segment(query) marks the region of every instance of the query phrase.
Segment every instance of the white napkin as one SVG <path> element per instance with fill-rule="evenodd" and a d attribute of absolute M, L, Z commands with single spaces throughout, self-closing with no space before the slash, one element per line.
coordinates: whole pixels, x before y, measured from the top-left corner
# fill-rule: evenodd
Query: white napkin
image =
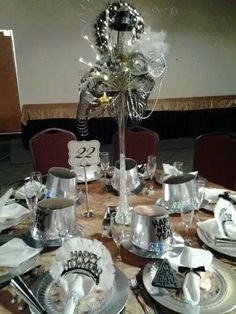
<path fill-rule="evenodd" d="M 22 263 L 34 256 L 38 254 L 39 254 L 42 249 L 42 248 L 38 249 L 29 247 L 23 240 L 18 238 L 14 238 L 6 243 L 4 245 L 0 246 L 0 266 L 7 267 L 17 267 Z"/>
<path fill-rule="evenodd" d="M 25 197 L 25 190 L 24 185 L 22 186 L 18 189 L 15 192 L 15 198 L 18 199 L 25 199 L 26 195 Z M 39 188 L 42 193 L 43 193 L 43 192 L 46 187 L 45 185 L 38 183 L 40 182 L 34 181 L 34 183 L 35 187 Z M 26 185 L 31 184 L 30 181 L 26 183 Z"/>
<path fill-rule="evenodd" d="M 218 195 L 220 194 L 224 194 L 224 192 L 230 192 L 230 194 L 229 194 L 232 199 L 236 200 L 236 194 L 233 194 L 233 192 L 226 189 L 210 188 L 205 188 L 205 200 L 206 200 L 210 203 L 217 203 L 217 202 L 219 199 Z"/>
<path fill-rule="evenodd" d="M 183 172 L 177 169 L 176 167 L 169 164 L 167 164 L 163 163 L 163 166 L 164 174 L 173 175 L 181 175 Z M 195 172 L 190 172 L 190 174 L 197 175 L 198 173 L 198 171 L 193 171 Z"/>
<path fill-rule="evenodd" d="M 208 270 L 211 264 L 213 257 L 212 253 L 209 251 L 189 247 L 185 246 L 183 252 L 177 257 L 169 259 L 171 265 L 177 272 L 179 266 L 183 266 L 187 267 L 194 268 L 201 266 L 205 266 L 205 270 Z M 193 272 L 186 273 L 184 282 L 183 286 L 183 290 L 185 302 L 189 304 L 196 305 L 200 302 L 200 276 Z"/>
<path fill-rule="evenodd" d="M 11 219 L 16 219 L 21 217 L 21 216 L 30 212 L 29 210 L 21 205 L 16 203 L 11 203 L 13 204 L 6 205 L 2 207 L 0 207 L 0 223 L 4 223 L 6 220 Z"/>
<path fill-rule="evenodd" d="M 236 239 L 236 210 L 233 204 L 227 200 L 220 198 L 215 207 L 214 212 L 214 216 L 216 220 L 218 226 L 218 230 L 222 238 L 223 237 L 228 237 L 234 239 Z M 224 228 L 222 224 L 222 222 L 224 224 Z"/>
<path fill-rule="evenodd" d="M 178 170 L 176 167 L 169 164 L 167 164 L 163 163 L 163 169 L 165 174 L 172 175 L 177 175 L 182 174 L 182 171 Z"/>
<path fill-rule="evenodd" d="M 68 298 L 64 309 L 64 313 L 67 314 L 73 314 L 76 307 L 80 299 L 84 296 L 88 295 L 92 290 L 95 285 L 94 280 L 84 275 L 78 274 L 69 274 L 71 275 L 67 275 L 64 279 L 63 276 L 60 281 L 63 286 L 64 290 L 67 292 Z"/>
<path fill-rule="evenodd" d="M 3 194 L 0 198 L 0 210 L 1 208 L 2 207 L 3 207 L 9 199 L 10 197 L 13 193 L 13 189 L 11 188 Z"/>
<path fill-rule="evenodd" d="M 101 171 L 100 167 L 96 165 L 91 165 L 93 166 L 88 166 L 86 167 L 86 171 L 87 181 L 93 180 L 96 176 L 97 173 L 98 175 Z M 80 181 L 85 181 L 84 168 L 85 167 L 76 167 L 72 170 L 77 173 L 77 179 Z"/>
<path fill-rule="evenodd" d="M 227 232 L 228 238 L 235 239 L 236 241 L 236 210 L 233 205 L 233 204 L 228 201 L 221 198 L 220 198 L 217 203 L 214 209 L 214 218 L 202 222 L 198 222 L 197 225 L 200 229 L 204 231 L 212 240 L 213 242 L 215 237 L 227 238 L 226 234 L 225 236 L 225 231 Z M 232 221 L 228 221 L 224 223 L 224 229 L 221 222 L 225 220 L 224 214 L 227 217 Z"/>

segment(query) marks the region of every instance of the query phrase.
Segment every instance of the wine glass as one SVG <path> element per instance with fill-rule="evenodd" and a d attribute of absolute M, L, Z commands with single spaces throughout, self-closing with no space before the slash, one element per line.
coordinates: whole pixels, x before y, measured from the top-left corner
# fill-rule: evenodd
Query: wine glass
<path fill-rule="evenodd" d="M 32 184 L 32 185 L 36 192 L 38 196 L 38 198 L 39 198 L 42 192 L 42 186 L 43 188 L 42 181 L 42 175 L 40 171 L 32 171 L 30 174 L 30 180 Z"/>
<path fill-rule="evenodd" d="M 117 255 L 116 257 L 117 261 L 121 261 L 122 259 L 120 253 L 120 246 L 125 236 L 124 230 L 125 224 L 125 217 L 124 215 L 122 220 L 121 218 L 121 223 L 116 221 L 116 212 L 114 212 L 111 214 L 110 223 L 110 229 L 111 235 L 117 247 Z"/>
<path fill-rule="evenodd" d="M 195 183 L 195 194 L 196 208 L 197 212 L 195 216 L 196 221 L 200 221 L 199 208 L 200 210 L 201 205 L 203 202 L 205 195 L 205 187 L 206 183 L 204 179 L 202 178 L 196 178 Z"/>
<path fill-rule="evenodd" d="M 191 246 L 191 241 L 188 236 L 188 232 L 193 220 L 194 216 L 194 200 L 190 198 L 191 199 L 186 199 L 182 201 L 181 206 L 181 219 L 183 224 L 185 228 L 186 237 L 185 242 L 186 245 Z"/>
<path fill-rule="evenodd" d="M 58 215 L 55 220 L 55 226 L 58 236 L 61 240 L 62 244 L 66 238 L 69 237 L 69 218 L 66 213 L 61 213 L 61 215 Z"/>
<path fill-rule="evenodd" d="M 107 172 L 108 170 L 110 165 L 109 158 L 109 152 L 101 152 L 100 155 L 100 162 L 101 168 L 104 174 L 105 180 L 107 176 Z"/>
<path fill-rule="evenodd" d="M 152 155 L 150 155 L 148 156 L 147 165 L 147 170 L 150 180 L 153 180 L 154 175 L 155 175 L 157 164 L 156 156 Z M 152 194 L 153 192 L 153 184 L 151 183 L 149 187 L 149 194 Z"/>
<path fill-rule="evenodd" d="M 32 213 L 32 225 L 31 234 L 33 237 L 36 236 L 35 231 L 36 216 L 38 199 L 38 194 L 31 180 L 24 184 L 24 191 L 26 203 L 28 207 Z"/>

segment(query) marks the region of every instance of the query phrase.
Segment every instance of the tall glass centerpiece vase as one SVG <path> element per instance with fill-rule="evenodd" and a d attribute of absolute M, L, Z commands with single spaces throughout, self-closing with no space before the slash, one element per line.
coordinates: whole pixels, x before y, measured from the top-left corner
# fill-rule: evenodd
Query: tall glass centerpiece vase
<path fill-rule="evenodd" d="M 117 222 L 122 223 L 122 222 L 125 217 L 125 224 L 129 224 L 131 221 L 131 215 L 129 207 L 127 191 L 127 178 L 126 169 L 125 146 L 125 136 L 126 114 L 126 107 L 127 99 L 126 94 L 124 89 L 120 93 L 118 101 L 119 101 L 120 109 L 118 112 L 118 128 L 119 138 L 120 172 L 120 176 L 119 199 L 119 206 L 117 211 L 116 220 Z"/>

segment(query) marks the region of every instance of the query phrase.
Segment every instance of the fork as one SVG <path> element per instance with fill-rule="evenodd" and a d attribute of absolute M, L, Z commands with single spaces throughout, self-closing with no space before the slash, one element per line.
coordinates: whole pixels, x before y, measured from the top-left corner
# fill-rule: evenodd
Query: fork
<path fill-rule="evenodd" d="M 145 303 L 145 302 L 141 293 L 141 289 L 138 284 L 137 280 L 134 276 L 134 278 L 131 278 L 129 282 L 130 288 L 134 294 L 137 300 L 141 306 L 145 314 L 151 314 L 150 310 L 149 309 Z"/>

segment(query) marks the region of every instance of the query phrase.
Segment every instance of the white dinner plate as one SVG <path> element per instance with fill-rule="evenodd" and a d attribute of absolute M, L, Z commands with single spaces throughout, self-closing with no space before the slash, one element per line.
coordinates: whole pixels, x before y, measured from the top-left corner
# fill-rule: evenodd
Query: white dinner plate
<path fill-rule="evenodd" d="M 214 239 L 216 235 L 212 234 L 210 235 L 199 227 L 197 227 L 197 233 L 200 240 L 210 248 L 218 252 L 231 257 L 236 257 L 236 245 L 234 246 L 225 244 L 221 246 L 219 245 L 215 245 L 214 240 Z"/>
<path fill-rule="evenodd" d="M 213 261 L 208 271 L 209 271 L 212 279 L 214 283 L 208 293 L 204 291 L 201 296 L 201 301 L 196 309 L 198 314 L 214 314 L 219 313 L 223 314 L 228 312 L 236 307 L 235 299 L 236 281 L 236 274 L 230 268 L 226 266 L 221 262 L 213 258 Z M 143 282 L 146 289 L 153 299 L 162 305 L 178 313 L 191 313 L 188 311 L 186 312 L 186 303 L 184 303 L 180 297 L 178 297 L 172 292 L 168 289 L 156 287 L 152 285 L 152 281 L 158 269 L 158 265 L 154 262 L 146 265 L 143 271 Z"/>
<path fill-rule="evenodd" d="M 126 276 L 116 267 L 115 280 L 115 290 L 113 294 L 108 301 L 104 307 L 93 313 L 94 314 L 117 314 L 121 312 L 125 306 L 127 302 L 130 290 L 128 280 Z M 36 291 L 35 294 L 37 298 L 42 305 L 46 310 L 48 314 L 58 314 L 58 307 L 60 307 L 60 304 L 55 305 L 48 301 L 47 296 L 48 290 L 50 285 L 52 281 L 52 278 L 49 272 L 46 272 L 38 281 L 37 286 L 34 290 Z M 31 308 L 31 313 L 36 314 Z"/>

